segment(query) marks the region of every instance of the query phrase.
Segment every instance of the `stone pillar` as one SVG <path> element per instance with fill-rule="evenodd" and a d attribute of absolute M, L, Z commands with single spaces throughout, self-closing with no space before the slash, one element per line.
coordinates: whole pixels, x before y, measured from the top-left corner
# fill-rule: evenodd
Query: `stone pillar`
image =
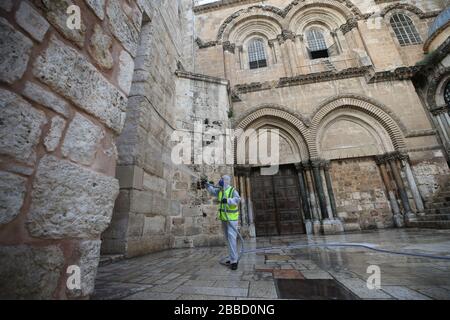
<path fill-rule="evenodd" d="M 249 167 L 245 172 L 245 183 L 246 187 L 247 203 L 248 218 L 249 226 L 249 232 L 251 237 L 256 237 L 256 232 L 254 220 L 254 213 L 252 200 L 251 185 L 251 180 L 250 178 L 251 174 L 251 170 Z"/>
<path fill-rule="evenodd" d="M 412 212 L 409 202 L 408 196 L 406 191 L 405 186 L 400 173 L 399 169 L 397 165 L 397 154 L 391 154 L 386 157 L 388 158 L 387 159 L 389 164 L 396 183 L 397 187 L 399 191 L 402 203 L 404 210 L 404 214 L 406 218 L 407 221 L 413 219 L 415 216 Z"/>
<path fill-rule="evenodd" d="M 418 188 L 411 168 L 409 162 L 409 157 L 406 153 L 401 155 L 401 160 L 400 160 L 406 176 L 408 183 L 409 186 L 413 195 L 417 210 L 420 215 L 423 215 L 425 212 L 424 204 Z"/>
<path fill-rule="evenodd" d="M 327 214 L 326 212 L 327 219 L 332 220 L 334 219 L 332 210 L 331 205 L 330 197 L 328 192 L 325 174 L 324 167 L 325 167 L 325 163 L 324 161 L 321 165 L 320 170 L 321 179 L 324 191 L 325 200 L 327 208 Z"/>
<path fill-rule="evenodd" d="M 280 35 L 277 37 L 281 53 L 281 57 L 282 57 L 281 61 L 284 67 L 286 77 L 291 77 L 293 76 L 290 59 L 286 42 L 283 36 L 284 35 Z"/>
<path fill-rule="evenodd" d="M 320 172 L 322 164 L 321 161 L 317 160 L 316 161 L 312 161 L 312 166 L 314 178 L 315 185 L 317 190 L 317 194 L 319 199 L 319 204 L 322 218 L 326 219 L 327 215 L 327 208 L 325 196 Z"/>
<path fill-rule="evenodd" d="M 223 44 L 224 56 L 225 78 L 230 80 L 230 83 L 233 84 L 234 82 L 234 76 L 235 72 L 233 72 L 234 68 L 235 56 L 235 49 L 236 51 L 235 45 L 230 43 L 231 42 L 224 42 Z"/>
<path fill-rule="evenodd" d="M 342 223 L 337 217 L 336 202 L 335 204 L 334 192 L 332 186 L 331 177 L 329 173 L 330 163 L 329 161 L 323 161 L 321 164 L 321 175 L 323 176 L 322 183 L 324 186 L 324 190 L 325 198 L 327 205 L 328 219 L 323 221 L 323 232 L 326 234 L 334 234 L 339 233 L 345 231 Z"/>
<path fill-rule="evenodd" d="M 326 163 L 325 161 L 324 169 L 328 194 L 330 199 L 330 203 L 332 211 L 333 217 L 335 219 L 339 218 L 338 217 L 336 206 L 336 204 L 332 182 L 330 172 L 329 173 L 330 169 L 331 162 L 327 161 Z"/>
<path fill-rule="evenodd" d="M 393 213 L 394 226 L 398 227 L 404 227 L 404 221 L 399 208 L 398 204 L 391 182 L 387 169 L 387 161 L 385 156 L 378 156 L 374 159 L 379 167 L 381 173 L 382 179 L 386 188 L 388 196 L 391 206 Z"/>
<path fill-rule="evenodd" d="M 305 226 L 307 234 L 311 234 L 313 232 L 312 227 L 312 223 L 310 206 L 309 204 L 308 193 L 305 181 L 305 174 L 303 166 L 301 163 L 295 165 L 298 171 L 299 183 L 301 196 L 302 208 L 304 213 L 305 219 Z"/>
<path fill-rule="evenodd" d="M 301 35 L 297 35 L 295 38 L 295 46 L 298 58 L 298 74 L 302 74 L 302 66 L 303 68 L 306 64 L 306 59 L 310 57 L 306 57 L 305 44 L 304 46 L 303 40 L 303 36 Z"/>
<path fill-rule="evenodd" d="M 240 203 L 241 209 L 241 214 L 242 226 L 247 226 L 248 228 L 248 219 L 247 200 L 247 196 L 245 182 L 245 177 L 243 177 L 240 173 L 236 178 L 237 182 L 236 186 L 240 192 L 241 200 L 241 205 Z"/>
<path fill-rule="evenodd" d="M 320 233 L 321 226 L 320 221 L 322 220 L 319 207 L 317 203 L 317 199 L 312 171 L 312 167 L 309 161 L 307 161 L 302 163 L 304 170 L 306 182 L 306 186 L 308 190 L 309 199 L 310 207 L 312 215 L 313 223 L 313 230 L 314 234 Z"/>

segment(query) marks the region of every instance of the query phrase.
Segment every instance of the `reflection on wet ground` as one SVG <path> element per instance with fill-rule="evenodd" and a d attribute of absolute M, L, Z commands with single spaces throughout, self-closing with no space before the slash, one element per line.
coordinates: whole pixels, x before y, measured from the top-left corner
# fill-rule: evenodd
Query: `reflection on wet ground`
<path fill-rule="evenodd" d="M 246 251 L 259 248 L 278 247 L 274 250 L 268 250 L 245 254 L 242 258 L 237 271 L 232 271 L 217 263 L 226 253 L 226 247 L 182 249 L 166 251 L 128 260 L 121 261 L 99 268 L 94 299 L 274 299 L 319 299 L 323 296 L 329 299 L 345 299 L 349 298 L 368 299 L 450 299 L 450 261 L 380 253 L 362 248 L 304 248 L 290 249 L 285 246 L 294 244 L 341 243 L 366 243 L 383 249 L 430 254 L 450 257 L 450 230 L 402 229 L 393 229 L 331 236 L 299 236 L 260 238 L 246 241 Z M 372 274 L 371 266 L 379 267 L 381 279 L 381 289 L 369 289 L 367 281 Z M 304 288 L 296 292 L 290 289 L 295 282 L 305 280 L 332 280 L 318 283 L 303 282 Z"/>

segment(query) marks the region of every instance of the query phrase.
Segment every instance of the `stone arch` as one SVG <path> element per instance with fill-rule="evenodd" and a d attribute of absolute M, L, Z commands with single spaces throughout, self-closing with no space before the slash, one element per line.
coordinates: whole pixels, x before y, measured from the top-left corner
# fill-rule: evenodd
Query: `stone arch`
<path fill-rule="evenodd" d="M 317 140 L 318 152 L 321 158 L 329 160 L 336 159 L 380 155 L 395 151 L 395 149 L 389 135 L 381 123 L 366 113 L 350 108 L 342 108 L 328 114 L 322 121 L 317 133 Z"/>
<path fill-rule="evenodd" d="M 230 41 L 230 35 L 232 31 L 236 29 L 237 26 L 246 21 L 251 20 L 260 20 L 268 22 L 274 27 L 280 30 L 278 34 L 281 33 L 283 16 L 281 10 L 277 8 L 270 6 L 252 6 L 248 8 L 240 10 L 234 13 L 225 20 L 220 27 L 218 31 L 217 37 L 217 41 Z"/>
<path fill-rule="evenodd" d="M 352 96 L 342 96 L 326 102 L 317 108 L 313 115 L 311 123 L 311 140 L 309 141 L 311 157 L 320 157 L 318 141 L 321 128 L 327 116 L 342 109 L 349 110 L 355 110 L 366 115 L 365 122 L 367 123 L 372 122 L 372 119 L 381 125 L 381 126 L 387 133 L 394 150 L 401 150 L 406 148 L 406 145 L 400 122 L 395 120 L 391 112 L 387 111 L 386 107 L 364 98 Z M 384 145 L 388 146 L 388 141 L 384 141 Z"/>
<path fill-rule="evenodd" d="M 426 18 L 427 16 L 421 9 L 411 4 L 401 3 L 397 3 L 389 5 L 383 9 L 380 13 L 381 16 L 384 17 L 391 11 L 393 10 L 400 11 L 404 11 L 402 12 L 408 11 L 415 14 L 416 15 L 420 18 Z"/>
<path fill-rule="evenodd" d="M 314 1 L 309 0 L 301 3 L 296 10 L 292 10 L 286 17 L 285 21 L 286 25 L 286 29 L 291 30 L 295 32 L 302 31 L 309 25 L 314 22 L 320 22 L 325 25 L 331 30 L 335 30 L 352 18 L 355 18 L 355 15 L 360 15 L 361 13 L 357 8 L 352 11 L 346 4 L 339 1 L 327 0 Z"/>
<path fill-rule="evenodd" d="M 281 26 L 278 21 L 274 20 L 272 17 L 262 16 L 257 15 L 248 17 L 237 22 L 234 26 L 230 28 L 229 33 L 226 34 L 224 38 L 225 41 L 229 41 L 237 45 L 241 45 L 250 37 L 254 35 L 258 35 L 261 37 L 265 38 L 266 41 L 276 38 L 282 31 Z"/>
<path fill-rule="evenodd" d="M 429 109 L 433 109 L 437 107 L 445 104 L 444 98 L 439 96 L 443 93 L 443 89 L 450 80 L 450 67 L 446 68 L 440 69 L 437 73 L 433 75 L 431 79 L 427 90 L 427 94 L 426 98 Z"/>
<path fill-rule="evenodd" d="M 298 160 L 306 160 L 310 158 L 309 146 L 308 145 L 309 130 L 302 120 L 297 117 L 293 114 L 289 112 L 273 106 L 266 105 L 259 108 L 243 117 L 239 121 L 235 123 L 235 130 L 237 130 L 237 134 L 236 141 L 242 143 L 243 136 L 243 132 L 239 132 L 239 130 L 257 129 L 271 127 L 280 129 L 281 134 L 285 137 L 287 137 L 291 144 L 297 151 L 299 156 Z M 236 151 L 235 153 L 235 159 L 237 159 Z"/>

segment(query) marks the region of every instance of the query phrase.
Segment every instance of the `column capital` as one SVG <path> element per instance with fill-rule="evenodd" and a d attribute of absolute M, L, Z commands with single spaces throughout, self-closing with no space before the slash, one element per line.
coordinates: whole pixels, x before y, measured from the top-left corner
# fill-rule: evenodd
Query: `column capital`
<path fill-rule="evenodd" d="M 375 159 L 376 164 L 379 165 L 383 165 L 387 163 L 386 155 L 379 155 L 374 157 Z"/>
<path fill-rule="evenodd" d="M 231 43 L 230 41 L 226 41 L 222 43 L 223 49 L 225 52 L 229 52 L 233 54 L 235 53 L 235 51 L 236 45 Z"/>
<path fill-rule="evenodd" d="M 304 170 L 309 170 L 311 169 L 311 165 L 310 161 L 306 160 L 304 161 L 302 161 L 301 164 Z"/>
<path fill-rule="evenodd" d="M 329 171 L 331 167 L 331 161 L 327 160 L 323 160 L 325 161 L 322 161 L 322 165 L 325 171 Z"/>
<path fill-rule="evenodd" d="M 251 167 L 239 166 L 241 167 L 235 167 L 234 169 L 236 177 L 237 176 L 250 177 L 251 173 Z"/>

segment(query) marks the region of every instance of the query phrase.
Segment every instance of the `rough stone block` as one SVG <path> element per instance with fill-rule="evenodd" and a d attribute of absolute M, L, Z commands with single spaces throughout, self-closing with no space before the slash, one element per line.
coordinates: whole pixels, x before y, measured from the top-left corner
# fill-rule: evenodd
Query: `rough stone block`
<path fill-rule="evenodd" d="M 48 48 L 35 62 L 33 72 L 35 76 L 48 85 L 57 92 L 75 103 L 76 105 L 102 120 L 109 127 L 119 133 L 123 126 L 124 117 L 122 113 L 126 108 L 126 97 L 117 89 L 106 80 L 103 76 L 85 57 L 55 38 L 53 38 Z"/>
<path fill-rule="evenodd" d="M 120 88 L 124 91 L 125 94 L 128 94 L 130 91 L 133 78 L 134 70 L 134 62 L 132 57 L 127 52 L 123 50 L 120 55 L 119 60 L 119 71 L 118 80 Z"/>
<path fill-rule="evenodd" d="M 80 242 L 78 249 L 78 254 L 81 256 L 77 265 L 80 266 L 81 272 L 81 290 L 68 291 L 68 296 L 73 297 L 88 297 L 94 292 L 95 280 L 97 274 L 97 270 L 100 258 L 101 240 L 89 240 Z"/>
<path fill-rule="evenodd" d="M 49 132 L 44 141 L 45 146 L 47 150 L 47 151 L 51 152 L 55 151 L 61 139 L 64 128 L 66 124 L 66 122 L 62 117 L 56 116 L 52 118 L 52 120 L 51 127 Z"/>
<path fill-rule="evenodd" d="M 94 32 L 91 37 L 88 49 L 91 55 L 95 60 L 100 67 L 106 69 L 110 69 L 113 67 L 114 61 L 110 50 L 112 46 L 112 38 L 106 34 L 104 32 L 98 23 L 94 28 Z"/>
<path fill-rule="evenodd" d="M 69 105 L 65 101 L 54 94 L 38 85 L 31 82 L 27 82 L 23 91 L 23 95 L 29 99 L 62 115 L 68 118 L 70 115 L 70 109 Z"/>
<path fill-rule="evenodd" d="M 62 148 L 62 152 L 64 156 L 68 157 L 72 160 L 85 165 L 90 165 L 94 161 L 98 145 L 104 136 L 103 130 L 85 117 L 79 114 L 77 114 L 71 123 L 67 132 Z"/>
<path fill-rule="evenodd" d="M 104 20 L 105 14 L 105 0 L 85 0 L 85 1 L 87 4 L 101 20 Z"/>
<path fill-rule="evenodd" d="M 17 10 L 15 18 L 17 23 L 24 29 L 35 39 L 41 43 L 50 26 L 48 22 L 30 5 L 27 2 L 23 1 L 20 5 L 19 9 Z"/>
<path fill-rule="evenodd" d="M 72 30 L 67 27 L 67 21 L 69 17 L 69 14 L 67 14 L 67 10 L 70 6 L 74 4 L 71 0 L 41 0 L 48 21 L 67 39 L 74 42 L 77 46 L 82 47 L 84 46 L 86 27 L 81 20 L 81 28 Z M 81 15 L 81 19 L 83 20 L 83 15 Z"/>
<path fill-rule="evenodd" d="M 146 235 L 164 234 L 166 230 L 166 218 L 162 216 L 156 216 L 154 217 L 145 217 L 144 224 L 143 234 Z"/>
<path fill-rule="evenodd" d="M 112 32 L 116 37 L 130 53 L 135 58 L 136 54 L 138 44 L 139 36 L 138 32 L 133 25 L 131 20 L 127 16 L 121 7 L 121 2 L 117 1 L 109 1 L 107 5 L 106 12 L 108 18 L 110 28 Z"/>
<path fill-rule="evenodd" d="M 27 179 L 17 175 L 8 172 L 4 172 L 0 171 L 0 225 L 9 223 L 16 218 L 19 213 L 23 203 L 25 196 Z"/>
<path fill-rule="evenodd" d="M 33 43 L 30 39 L 21 33 L 15 30 L 13 26 L 8 23 L 6 19 L 0 17 L 0 79 L 8 83 L 12 83 L 21 78 L 26 70 L 30 55 L 31 50 Z"/>
<path fill-rule="evenodd" d="M 26 101 L 14 93 L 6 90 L 0 89 L 0 153 L 11 156 L 26 163 L 32 163 L 35 159 L 35 148 L 39 141 L 42 127 L 47 121 L 44 113 L 35 109 Z"/>
<path fill-rule="evenodd" d="M 47 239 L 78 238 L 97 237 L 107 228 L 111 220 L 114 203 L 119 191 L 118 181 L 112 177 L 105 176 L 79 166 L 70 162 L 58 159 L 52 156 L 46 156 L 40 161 L 33 187 L 32 203 L 27 226 L 32 236 Z"/>
<path fill-rule="evenodd" d="M 63 271 L 64 263 L 64 258 L 62 250 L 56 246 L 34 248 L 30 246 L 2 246 L 0 250 L 0 299 L 53 299 L 55 291 L 58 285 L 59 278 Z"/>

